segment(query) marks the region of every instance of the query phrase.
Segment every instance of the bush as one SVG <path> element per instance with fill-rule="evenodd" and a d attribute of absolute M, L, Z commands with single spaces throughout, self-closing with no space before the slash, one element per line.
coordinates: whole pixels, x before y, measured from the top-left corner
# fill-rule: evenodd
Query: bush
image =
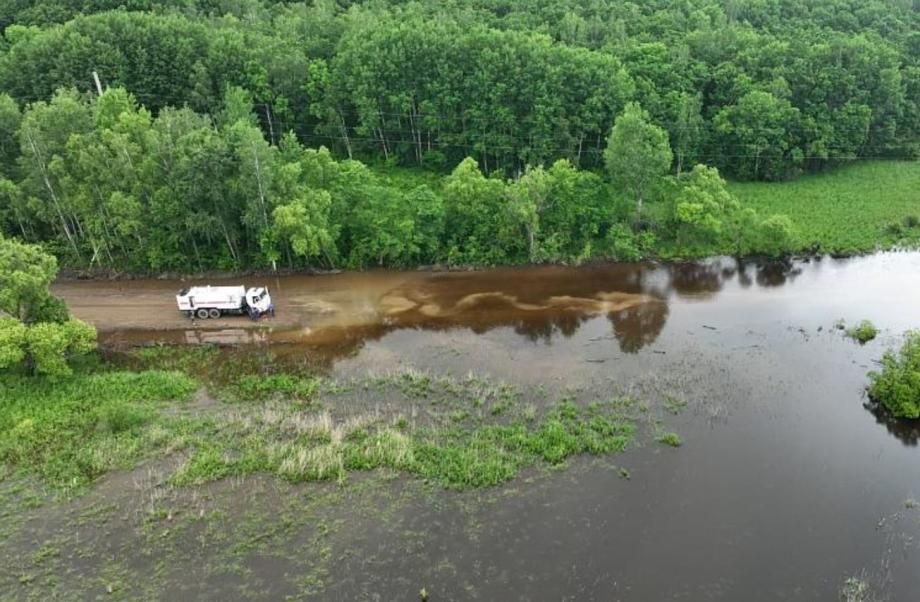
<path fill-rule="evenodd" d="M 877 327 L 869 320 L 864 320 L 858 324 L 858 325 L 847 330 L 846 335 L 862 344 L 872 340 L 878 335 L 879 331 Z"/>
<path fill-rule="evenodd" d="M 920 331 L 909 331 L 901 348 L 896 354 L 891 351 L 886 352 L 881 361 L 882 370 L 878 371 L 869 372 L 869 397 L 879 403 L 894 416 L 915 419 L 920 417 Z"/>

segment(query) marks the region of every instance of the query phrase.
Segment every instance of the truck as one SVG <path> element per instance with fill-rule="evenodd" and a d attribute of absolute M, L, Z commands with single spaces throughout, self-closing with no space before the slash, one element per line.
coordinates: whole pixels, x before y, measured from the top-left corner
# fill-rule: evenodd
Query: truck
<path fill-rule="evenodd" d="M 251 319 L 256 320 L 266 313 L 274 315 L 274 307 L 267 287 L 225 286 L 208 286 L 191 287 L 182 289 L 176 296 L 179 311 L 183 313 L 190 318 L 209 319 L 216 319 L 224 315 L 238 315 L 247 314 Z"/>

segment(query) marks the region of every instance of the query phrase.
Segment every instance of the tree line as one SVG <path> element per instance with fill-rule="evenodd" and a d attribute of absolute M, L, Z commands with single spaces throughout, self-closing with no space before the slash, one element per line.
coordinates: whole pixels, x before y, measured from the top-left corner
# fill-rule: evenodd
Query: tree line
<path fill-rule="evenodd" d="M 597 256 L 631 261 L 650 254 L 781 253 L 790 250 L 795 234 L 785 218 L 755 215 L 729 194 L 717 169 L 698 164 L 679 176 L 671 175 L 672 153 L 667 134 L 638 103 L 627 103 L 605 140 L 606 174 L 576 168 L 568 158 L 527 168 L 513 177 L 484 173 L 478 161 L 468 156 L 445 176 L 405 177 L 402 171 L 373 170 L 356 159 L 337 159 L 327 148 L 306 148 L 292 132 L 280 135 L 276 145 L 267 140 L 252 109 L 252 94 L 240 88 L 229 88 L 214 117 L 168 106 L 154 115 L 122 88 L 112 88 L 100 96 L 63 89 L 47 101 L 32 102 L 22 113 L 12 98 L 0 94 L 0 148 L 7 158 L 0 170 L 0 226 L 5 233 L 30 242 L 42 242 L 69 266 L 144 271 L 267 268 L 405 266 L 424 264 L 485 265 L 553 261 L 580 261 Z"/>

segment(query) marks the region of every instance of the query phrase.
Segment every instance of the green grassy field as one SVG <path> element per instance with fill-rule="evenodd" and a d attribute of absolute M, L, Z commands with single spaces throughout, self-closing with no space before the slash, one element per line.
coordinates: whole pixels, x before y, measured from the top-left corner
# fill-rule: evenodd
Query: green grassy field
<path fill-rule="evenodd" d="M 912 218 L 920 218 L 920 162 L 880 161 L 854 164 L 821 174 L 802 177 L 793 181 L 777 183 L 730 183 L 730 189 L 743 203 L 752 207 L 762 214 L 783 213 L 792 219 L 798 230 L 800 250 L 811 249 L 834 253 L 862 252 L 899 245 L 916 245 L 920 238 L 920 228 Z"/>

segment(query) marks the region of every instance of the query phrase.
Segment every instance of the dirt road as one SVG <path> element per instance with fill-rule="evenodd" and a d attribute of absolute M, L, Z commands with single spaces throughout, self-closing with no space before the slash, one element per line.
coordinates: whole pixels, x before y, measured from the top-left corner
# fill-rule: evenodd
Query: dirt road
<path fill-rule="evenodd" d="M 543 321 L 615 312 L 639 306 L 664 306 L 661 295 L 649 294 L 637 279 L 640 267 L 620 265 L 580 269 L 554 267 L 442 273 L 384 271 L 320 276 L 288 276 L 272 278 L 243 278 L 202 282 L 170 280 L 90 281 L 70 280 L 57 282 L 52 289 L 66 301 L 74 315 L 95 325 L 104 340 L 140 343 L 163 339 L 163 332 L 182 333 L 168 338 L 174 342 L 243 343 L 269 339 L 280 342 L 328 343 L 354 334 L 354 330 L 379 332 L 401 327 L 465 325 L 484 328 L 523 321 Z M 213 320 L 189 320 L 177 310 L 175 296 L 182 287 L 202 284 L 224 285 L 239 284 L 269 286 L 276 309 L 276 317 L 253 321 L 236 315 Z"/>

